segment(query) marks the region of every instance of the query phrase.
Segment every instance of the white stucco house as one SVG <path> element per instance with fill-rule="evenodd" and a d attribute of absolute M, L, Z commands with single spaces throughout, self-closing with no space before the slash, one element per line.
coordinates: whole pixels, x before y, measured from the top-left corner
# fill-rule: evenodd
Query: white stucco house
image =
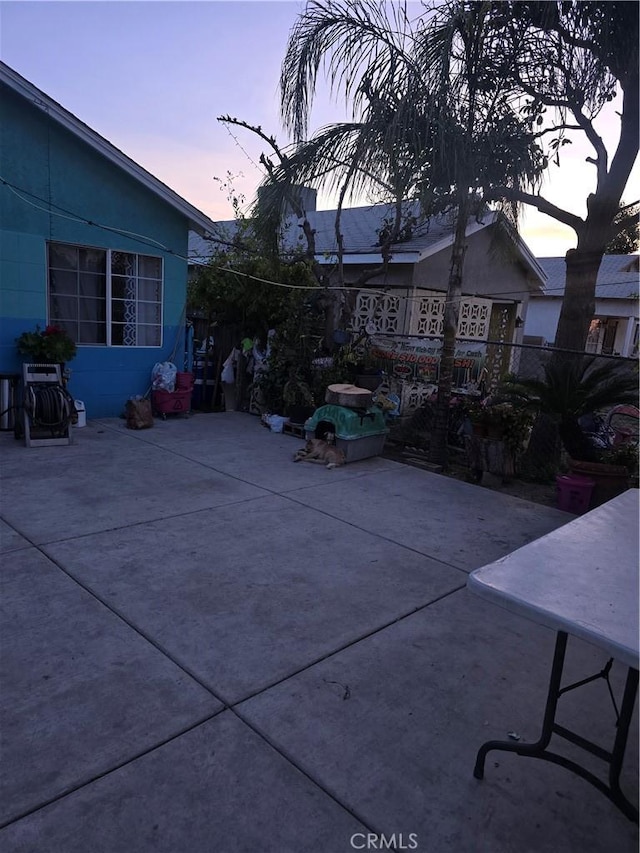
<path fill-rule="evenodd" d="M 387 203 L 344 209 L 341 213 L 340 229 L 343 245 L 343 278 L 339 276 L 335 210 L 313 210 L 314 197 L 306 198 L 307 218 L 315 234 L 315 261 L 326 270 L 327 285 L 344 285 L 348 333 L 357 333 L 365 329 L 371 336 L 374 355 L 388 364 L 388 371 L 402 386 L 403 411 L 419 404 L 437 379 L 455 221 L 449 214 L 422 220 L 417 202 L 407 202 L 403 207 L 404 234 L 392 247 L 391 259 L 386 269 L 381 269 L 381 236 L 392 220 L 395 208 Z M 466 230 L 467 241 L 458 332 L 455 383 L 463 386 L 477 381 L 482 370 L 494 381 L 506 372 L 518 369 L 518 345 L 522 343 L 526 315 L 533 296 L 543 292 L 545 274 L 529 248 L 501 214 L 488 210 L 481 216 L 470 218 Z M 305 249 L 300 220 L 291 214 L 285 221 L 285 249 Z M 191 234 L 190 255 L 194 266 L 207 260 L 216 244 Z M 221 235 L 228 241 L 233 239 L 235 223 L 219 223 Z M 364 282 L 361 275 L 373 268 L 378 272 Z"/>
<path fill-rule="evenodd" d="M 638 296 L 640 289 L 640 255 L 605 255 L 602 261 L 596 285 L 596 305 L 587 343 L 587 351 L 598 354 L 634 357 L 638 356 L 639 316 Z M 560 313 L 565 284 L 565 259 L 561 257 L 548 258 L 538 258 L 538 262 L 546 274 L 546 282 L 541 293 L 531 293 L 524 328 L 524 342 L 543 345 L 554 343 Z"/>

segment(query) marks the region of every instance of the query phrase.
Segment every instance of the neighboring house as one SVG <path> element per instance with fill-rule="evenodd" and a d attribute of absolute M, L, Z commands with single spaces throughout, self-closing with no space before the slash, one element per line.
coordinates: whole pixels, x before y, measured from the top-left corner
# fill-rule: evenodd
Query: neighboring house
<path fill-rule="evenodd" d="M 419 335 L 437 335 L 442 333 L 442 316 L 449 275 L 454 224 L 450 217 L 443 216 L 407 226 L 403 240 L 392 247 L 392 257 L 386 272 L 368 279 L 353 307 L 352 324 L 358 329 L 372 319 L 380 332 Z M 530 295 L 542 293 L 545 274 L 527 246 L 498 213 L 489 211 L 481 220 L 469 219 L 463 283 L 463 302 L 459 332 L 460 337 L 487 337 L 491 318 L 508 308 L 509 341 L 521 338 L 520 329 L 525 321 Z M 365 270 L 376 268 L 381 264 L 380 233 L 392 215 L 392 205 L 380 204 L 342 210 L 340 228 L 344 245 L 343 264 L 345 284 L 354 284 Z M 326 267 L 332 284 L 337 284 L 337 251 L 334 210 L 316 211 L 307 211 L 308 220 L 315 232 L 317 262 Z M 299 220 L 289 215 L 285 227 L 285 248 L 305 247 Z M 211 256 L 212 244 L 193 235 L 190 239 L 190 256 L 196 264 Z M 218 233 L 232 240 L 235 223 L 218 223 Z M 405 220 L 417 212 L 414 205 L 406 205 Z M 388 292 L 386 298 L 379 295 L 383 291 Z"/>
<path fill-rule="evenodd" d="M 367 329 L 379 333 L 379 349 L 387 339 L 393 360 L 405 362 L 394 367 L 397 376 L 402 376 L 412 385 L 433 381 L 437 373 L 439 337 L 443 330 L 443 317 L 451 262 L 454 222 L 446 215 L 419 222 L 417 204 L 405 204 L 403 240 L 393 245 L 391 260 L 386 271 L 371 278 L 347 296 L 351 330 Z M 517 369 L 518 348 L 486 346 L 486 341 L 521 344 L 524 324 L 531 296 L 542 292 L 545 274 L 525 243 L 500 214 L 489 211 L 480 219 L 471 218 L 468 223 L 458 338 L 468 343 L 460 346 L 460 356 L 469 355 L 467 380 L 476 379 L 481 363 L 494 379 L 508 370 Z M 387 203 L 370 206 L 344 209 L 341 214 L 340 230 L 343 240 L 343 272 L 345 285 L 355 284 L 363 272 L 381 266 L 380 234 L 393 217 L 393 207 Z M 329 284 L 338 284 L 335 210 L 319 211 L 307 210 L 307 217 L 315 233 L 316 261 L 326 267 Z M 300 220 L 290 215 L 285 222 L 286 247 L 305 249 Z M 212 245 L 193 236 L 190 242 L 190 257 L 200 260 L 210 255 Z M 219 223 L 219 232 L 231 240 L 234 230 L 233 223 Z M 403 394 L 411 397 L 411 406 L 420 399 L 421 390 L 403 388 Z"/>
<path fill-rule="evenodd" d="M 128 397 L 147 392 L 154 363 L 171 359 L 183 365 L 188 241 L 189 230 L 209 234 L 215 223 L 8 66 L 0 62 L 0 373 L 20 373 L 22 360 L 16 352 L 15 339 L 24 331 L 54 323 L 68 330 L 79 349 L 71 364 L 70 392 L 85 403 L 88 418 L 120 415 Z"/>
<path fill-rule="evenodd" d="M 589 353 L 634 357 L 638 355 L 639 314 L 638 297 L 640 288 L 639 263 L 640 257 L 636 255 L 605 255 L 602 260 L 596 284 L 595 313 L 591 325 L 586 348 Z M 525 325 L 525 342 L 542 345 L 552 344 L 555 339 L 562 301 L 564 294 L 566 267 L 564 258 L 540 258 L 539 262 L 548 277 L 543 293 L 533 297 L 530 303 Z"/>

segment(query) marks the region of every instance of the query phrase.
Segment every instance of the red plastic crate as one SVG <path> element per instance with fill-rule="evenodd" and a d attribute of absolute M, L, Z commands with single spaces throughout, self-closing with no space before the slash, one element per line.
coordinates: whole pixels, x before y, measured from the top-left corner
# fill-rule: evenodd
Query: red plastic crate
<path fill-rule="evenodd" d="M 191 397 L 191 389 L 187 390 L 177 390 L 173 392 L 169 392 L 164 390 L 157 390 L 152 392 L 152 399 L 154 411 L 162 415 L 178 413 L 187 413 L 190 411 Z"/>

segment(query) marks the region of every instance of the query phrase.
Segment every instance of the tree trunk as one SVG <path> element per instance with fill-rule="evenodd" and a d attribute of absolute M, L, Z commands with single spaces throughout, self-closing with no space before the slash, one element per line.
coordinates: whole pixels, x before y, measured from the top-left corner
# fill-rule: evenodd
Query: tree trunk
<path fill-rule="evenodd" d="M 446 468 L 448 463 L 448 429 L 450 410 L 450 402 L 453 376 L 457 329 L 462 289 L 462 282 L 464 262 L 467 247 L 466 242 L 466 232 L 470 206 L 468 192 L 465 187 L 464 195 L 459 194 L 457 215 L 443 322 L 443 340 L 440 363 L 434 428 L 431 435 L 429 457 L 430 461 Z"/>
<path fill-rule="evenodd" d="M 565 288 L 554 346 L 559 348 L 584 352 L 588 335 L 590 324 L 595 312 L 595 291 L 598 274 L 603 255 L 603 251 L 582 251 L 578 248 L 569 250 L 566 255 L 566 275 Z"/>
<path fill-rule="evenodd" d="M 619 196 L 610 194 L 606 185 L 600 188 L 587 199 L 587 215 L 583 223 L 577 230 L 577 248 L 568 250 L 565 258 L 566 266 L 565 290 L 555 340 L 555 347 L 584 353 L 590 325 L 595 313 L 595 296 L 598 274 L 607 243 L 611 234 L 615 216 L 619 206 Z M 564 358 L 563 354 L 559 353 L 553 358 Z"/>
<path fill-rule="evenodd" d="M 595 310 L 595 289 L 598 272 L 607 244 L 615 232 L 614 221 L 619 209 L 621 199 L 638 153 L 640 129 L 639 106 L 639 80 L 636 62 L 625 76 L 620 136 L 618 146 L 607 170 L 606 151 L 597 149 L 595 163 L 598 173 L 596 191 L 587 197 L 587 216 L 576 230 L 578 238 L 577 249 L 568 251 L 566 256 L 567 270 L 566 287 L 556 335 L 556 346 L 584 352 L 590 324 Z"/>

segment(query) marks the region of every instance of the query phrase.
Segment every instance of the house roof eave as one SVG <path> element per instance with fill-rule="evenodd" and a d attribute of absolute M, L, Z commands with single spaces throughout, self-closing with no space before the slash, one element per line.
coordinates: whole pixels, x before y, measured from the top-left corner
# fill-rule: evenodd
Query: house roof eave
<path fill-rule="evenodd" d="M 203 236 L 211 232 L 215 227 L 215 222 L 188 202 L 177 193 L 138 164 L 50 97 L 4 63 L 0 62 L 0 81 L 36 107 L 44 111 L 63 127 L 133 178 L 188 219 L 190 229 Z"/>
<path fill-rule="evenodd" d="M 382 258 L 379 253 L 365 252 L 360 253 L 356 252 L 346 252 L 342 259 L 342 263 L 346 265 L 355 265 L 362 264 L 369 265 L 374 264 L 377 266 L 382 264 Z M 404 253 L 395 253 L 391 256 L 389 264 L 412 264 L 417 263 L 420 259 L 420 252 L 406 252 Z M 322 265 L 334 265 L 338 263 L 338 256 L 335 254 L 315 254 L 315 260 Z"/>

